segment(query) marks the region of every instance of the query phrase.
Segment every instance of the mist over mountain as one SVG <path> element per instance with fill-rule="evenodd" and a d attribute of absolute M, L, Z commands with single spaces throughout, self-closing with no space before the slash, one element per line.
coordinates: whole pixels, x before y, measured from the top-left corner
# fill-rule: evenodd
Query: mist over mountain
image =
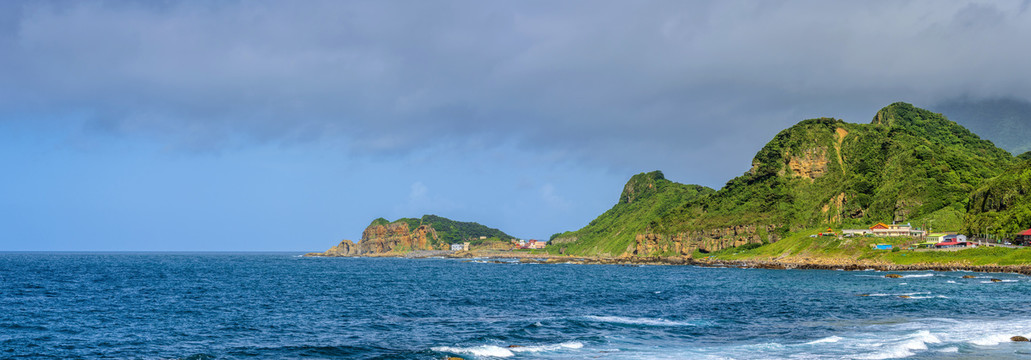
<path fill-rule="evenodd" d="M 998 146 L 1015 154 L 1020 154 L 1031 150 L 1031 102 L 1014 98 L 993 98 L 980 100 L 964 99 L 959 99 L 943 102 L 931 108 L 933 110 L 945 114 L 948 118 L 962 125 L 983 138 L 990 140 Z"/>

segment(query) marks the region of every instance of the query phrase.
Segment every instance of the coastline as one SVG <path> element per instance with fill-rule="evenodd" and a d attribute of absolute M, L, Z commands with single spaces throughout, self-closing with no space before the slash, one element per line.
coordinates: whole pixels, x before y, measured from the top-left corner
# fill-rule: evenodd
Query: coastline
<path fill-rule="evenodd" d="M 417 259 L 424 258 L 477 259 L 518 259 L 523 263 L 553 264 L 604 265 L 682 265 L 706 267 L 720 267 L 774 269 L 866 271 L 870 270 L 881 271 L 965 271 L 991 273 L 1011 273 L 1031 276 L 1031 265 L 976 265 L 949 263 L 940 264 L 932 263 L 898 264 L 883 262 L 859 261 L 852 259 L 816 259 L 750 260 L 728 260 L 709 258 L 696 259 L 689 257 L 603 257 L 569 256 L 545 254 L 515 253 L 492 251 L 453 252 L 444 251 L 425 251 L 421 252 L 369 254 L 344 256 L 323 255 L 325 253 L 307 253 L 304 257 L 377 257 Z"/>

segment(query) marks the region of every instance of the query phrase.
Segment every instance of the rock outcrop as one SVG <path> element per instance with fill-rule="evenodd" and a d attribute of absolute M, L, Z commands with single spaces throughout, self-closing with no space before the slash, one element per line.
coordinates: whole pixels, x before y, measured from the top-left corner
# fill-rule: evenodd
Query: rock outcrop
<path fill-rule="evenodd" d="M 404 222 L 397 222 L 384 225 L 373 225 L 366 228 L 363 232 L 362 239 L 358 245 L 358 254 L 382 253 L 405 250 L 434 250 L 433 244 L 437 242 L 438 238 L 436 232 L 431 225 L 420 225 L 413 229 L 409 229 L 409 225 Z"/>
<path fill-rule="evenodd" d="M 401 251 L 424 250 L 435 250 L 434 244 L 438 244 L 438 237 L 435 229 L 430 225 L 420 225 L 410 230 L 407 222 L 397 222 L 386 224 L 372 224 L 363 231 L 362 239 L 356 244 L 350 240 L 346 240 L 322 253 L 309 253 L 304 256 L 319 256 L 338 257 L 370 255 Z"/>
<path fill-rule="evenodd" d="M 740 225 L 729 227 L 714 229 L 694 231 L 672 235 L 648 233 L 636 235 L 635 242 L 628 247 L 624 256 L 648 256 L 654 254 L 673 254 L 689 256 L 695 251 L 711 252 L 753 243 L 774 242 L 780 239 L 772 232 L 776 229 L 775 225 L 758 226 L 754 225 Z"/>
<path fill-rule="evenodd" d="M 358 247 L 355 243 L 350 240 L 342 240 L 339 244 L 331 248 L 324 252 L 320 253 L 311 253 L 305 255 L 307 256 L 328 256 L 339 257 L 354 256 L 359 255 Z"/>

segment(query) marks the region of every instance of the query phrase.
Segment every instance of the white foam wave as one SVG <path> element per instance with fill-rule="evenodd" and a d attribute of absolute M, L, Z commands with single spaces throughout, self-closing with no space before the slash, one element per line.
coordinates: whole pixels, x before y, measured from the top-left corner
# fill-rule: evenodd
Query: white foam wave
<path fill-rule="evenodd" d="M 695 323 L 679 321 L 673 321 L 660 318 L 636 318 L 616 316 L 585 316 L 584 318 L 590 321 L 621 324 L 657 326 L 698 326 Z"/>
<path fill-rule="evenodd" d="M 913 292 L 909 293 L 888 294 L 880 293 L 876 293 L 870 294 L 867 296 L 874 297 L 895 296 L 908 296 L 912 297 L 920 295 L 927 295 L 932 294 L 929 292 Z"/>
<path fill-rule="evenodd" d="M 952 280 L 948 280 L 947 283 L 953 284 L 957 284 L 957 282 Z"/>
<path fill-rule="evenodd" d="M 837 336 L 831 336 L 829 337 L 828 337 L 812 341 L 804 344 L 805 345 L 812 345 L 828 343 L 836 343 L 842 340 L 842 338 Z"/>
<path fill-rule="evenodd" d="M 513 352 L 530 352 L 532 353 L 548 351 L 553 351 L 565 349 L 578 349 L 583 348 L 583 344 L 579 342 L 564 342 L 564 343 L 548 345 L 528 346 L 524 346 L 509 348 L 508 349 Z"/>
<path fill-rule="evenodd" d="M 504 347 L 493 345 L 484 345 L 468 347 L 451 347 L 447 346 L 441 347 L 434 347 L 430 349 L 437 352 L 457 354 L 465 354 L 480 357 L 491 357 L 502 358 L 513 357 L 517 353 L 533 353 L 571 349 L 578 349 L 583 348 L 583 344 L 579 342 L 564 342 L 559 344 L 508 347 Z"/>
<path fill-rule="evenodd" d="M 440 352 L 458 354 L 465 354 L 486 357 L 502 357 L 500 358 L 516 356 L 513 352 L 508 349 L 493 345 L 480 345 L 482 346 L 468 347 L 434 347 L 430 349 L 437 352 Z"/>
<path fill-rule="evenodd" d="M 922 330 L 910 335 L 900 342 L 889 344 L 873 344 L 879 351 L 857 357 L 859 359 L 885 359 L 909 357 L 915 355 L 914 350 L 928 350 L 927 344 L 934 344 L 941 343 L 940 339 L 926 330 Z"/>
<path fill-rule="evenodd" d="M 926 274 L 914 274 L 904 275 L 901 277 L 906 278 L 915 278 L 932 277 L 936 275 L 932 273 L 928 273 Z"/>

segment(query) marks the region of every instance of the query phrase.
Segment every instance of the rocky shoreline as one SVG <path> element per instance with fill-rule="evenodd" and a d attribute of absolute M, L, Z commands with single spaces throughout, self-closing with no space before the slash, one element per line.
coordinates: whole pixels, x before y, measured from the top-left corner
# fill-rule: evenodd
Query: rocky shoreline
<path fill-rule="evenodd" d="M 402 253 L 400 254 L 361 255 L 352 257 L 443 258 L 456 258 L 469 259 L 474 258 L 491 260 L 508 259 L 517 259 L 522 263 L 558 264 L 607 265 L 685 265 L 705 267 L 719 267 L 775 269 L 822 270 L 864 271 L 868 270 L 885 271 L 966 271 L 992 273 L 1013 273 L 1031 276 L 1031 265 L 978 265 L 956 264 L 903 264 L 860 262 L 850 259 L 845 260 L 831 259 L 790 259 L 773 261 L 769 260 L 740 260 L 696 259 L 689 257 L 625 257 L 611 258 L 562 256 L 545 254 L 462 251 L 458 252 L 432 251 Z M 305 255 L 319 257 L 321 253 L 310 253 Z"/>

